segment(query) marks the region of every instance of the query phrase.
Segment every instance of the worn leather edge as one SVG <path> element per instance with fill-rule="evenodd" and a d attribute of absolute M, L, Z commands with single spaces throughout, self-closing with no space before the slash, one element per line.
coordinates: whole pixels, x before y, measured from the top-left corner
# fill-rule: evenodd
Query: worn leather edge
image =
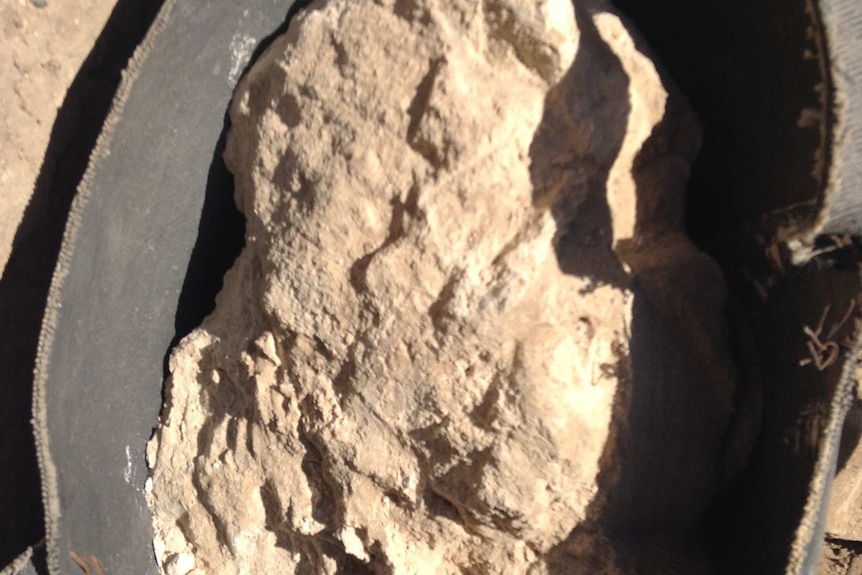
<path fill-rule="evenodd" d="M 825 43 L 828 52 L 829 76 L 832 85 L 833 113 L 831 163 L 825 204 L 817 233 L 862 235 L 862 200 L 859 196 L 859 191 L 862 187 L 862 111 L 862 93 L 856 86 L 862 77 L 862 4 L 856 0 L 819 0 L 818 5 L 824 31 Z"/>
<path fill-rule="evenodd" d="M 27 547 L 23 553 L 13 560 L 10 564 L 0 571 L 0 575 L 18 575 L 24 572 L 24 569 L 28 566 L 33 555 L 33 547 Z"/>
<path fill-rule="evenodd" d="M 862 98 L 858 92 L 852 89 L 854 80 L 862 79 L 862 5 L 856 0 L 815 0 L 809 0 L 809 12 L 816 25 L 813 32 L 821 52 L 817 56 L 824 72 L 824 85 L 820 86 L 825 110 L 830 112 L 823 119 L 823 126 L 829 133 L 829 146 L 817 160 L 826 163 L 827 177 L 823 206 L 815 226 L 804 243 L 811 244 L 818 234 L 862 234 L 862 198 L 858 195 L 862 186 Z M 840 380 L 829 408 L 829 419 L 822 438 L 802 518 L 791 545 L 786 575 L 807 575 L 815 573 L 820 559 L 829 500 L 843 426 L 854 395 L 856 369 L 862 349 L 862 335 L 859 335 L 843 366 Z"/>
<path fill-rule="evenodd" d="M 150 512 L 146 502 L 146 444 L 158 420 L 166 356 L 172 344 L 200 322 L 209 310 L 223 275 L 242 243 L 242 217 L 234 208 L 232 180 L 220 157 L 226 130 L 226 112 L 236 83 L 253 55 L 264 49 L 268 36 L 284 29 L 295 0 L 204 0 L 200 2 L 172 2 L 173 10 L 163 12 L 127 71 L 127 80 L 96 148 L 69 220 L 42 336 L 39 381 L 42 438 L 50 441 L 40 453 L 46 460 L 45 476 L 52 565 L 51 574 L 78 572 L 67 552 L 99 555 L 109 572 L 158 573 Z"/>
<path fill-rule="evenodd" d="M 821 108 L 808 118 L 800 118 L 799 125 L 804 125 L 816 116 L 821 132 L 822 144 L 815 154 L 813 175 L 821 184 L 820 197 L 813 200 L 814 204 L 820 202 L 813 222 L 800 228 L 796 222 L 786 226 L 778 236 L 788 241 L 796 263 L 803 263 L 818 255 L 813 246 L 818 236 L 835 234 L 862 236 L 862 198 L 858 195 L 862 186 L 862 111 L 862 92 L 854 86 L 862 79 L 862 4 L 855 0 L 806 0 L 807 11 L 812 21 L 810 33 L 818 52 L 807 55 L 817 61 L 821 70 L 822 81 L 817 87 Z"/>
<path fill-rule="evenodd" d="M 37 543 L 28 547 L 11 563 L 0 572 L 0 575 L 45 575 L 46 571 L 45 561 L 46 557 L 45 540 L 43 539 Z"/>
<path fill-rule="evenodd" d="M 848 351 L 839 381 L 829 408 L 828 422 L 821 438 L 816 461 L 800 524 L 795 533 L 791 546 L 786 575 L 814 575 L 820 561 L 830 494 L 844 422 L 853 399 L 856 385 L 855 372 L 859 362 L 858 358 L 862 350 L 862 333 L 857 338 L 852 349 Z"/>
<path fill-rule="evenodd" d="M 45 528 L 48 570 L 53 575 L 59 575 L 59 554 L 56 543 L 56 525 L 61 515 L 56 469 L 51 456 L 47 425 L 46 387 L 49 361 L 54 338 L 54 331 L 61 313 L 60 298 L 80 229 L 81 215 L 90 197 L 90 184 L 99 166 L 99 162 L 110 144 L 115 126 L 122 114 L 126 100 L 133 87 L 138 73 L 157 37 L 164 28 L 171 14 L 175 0 L 166 0 L 145 39 L 136 50 L 123 74 L 114 102 L 103 129 L 90 156 L 89 164 L 79 186 L 69 214 L 57 263 L 52 279 L 38 342 L 34 373 L 33 402 L 33 427 L 39 468 L 42 480 L 42 497 L 45 515 Z"/>

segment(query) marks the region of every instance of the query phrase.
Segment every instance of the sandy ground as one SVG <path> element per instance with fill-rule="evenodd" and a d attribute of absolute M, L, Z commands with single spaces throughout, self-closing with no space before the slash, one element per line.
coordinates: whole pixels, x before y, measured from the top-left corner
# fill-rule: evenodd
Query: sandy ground
<path fill-rule="evenodd" d="M 33 190 L 42 163 L 54 120 L 68 88 L 115 5 L 114 0 L 0 0 L 0 130 L 0 270 L 4 269 L 10 253 L 15 234 Z"/>

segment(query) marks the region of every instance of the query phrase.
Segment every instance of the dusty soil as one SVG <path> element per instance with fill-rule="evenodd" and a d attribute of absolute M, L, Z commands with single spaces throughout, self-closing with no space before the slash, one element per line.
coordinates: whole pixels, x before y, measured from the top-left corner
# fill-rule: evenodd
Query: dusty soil
<path fill-rule="evenodd" d="M 16 231 L 33 190 L 36 178 L 42 163 L 54 120 L 68 88 L 115 5 L 116 0 L 70 0 L 56 1 L 0 0 L 0 139 L 0 271 L 5 267 Z"/>

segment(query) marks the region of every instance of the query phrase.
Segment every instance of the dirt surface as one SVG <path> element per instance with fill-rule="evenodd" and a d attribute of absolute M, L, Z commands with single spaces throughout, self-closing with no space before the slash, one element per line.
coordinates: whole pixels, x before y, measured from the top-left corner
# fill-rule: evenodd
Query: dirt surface
<path fill-rule="evenodd" d="M 0 130 L 0 271 L 5 267 L 16 231 L 33 190 L 43 159 L 57 111 L 69 86 L 110 14 L 116 0 L 0 0 Z"/>
<path fill-rule="evenodd" d="M 858 542 L 835 539 L 828 539 L 824 548 L 823 557 L 817 571 L 817 575 L 862 575 L 862 555 L 860 555 L 862 548 Z"/>

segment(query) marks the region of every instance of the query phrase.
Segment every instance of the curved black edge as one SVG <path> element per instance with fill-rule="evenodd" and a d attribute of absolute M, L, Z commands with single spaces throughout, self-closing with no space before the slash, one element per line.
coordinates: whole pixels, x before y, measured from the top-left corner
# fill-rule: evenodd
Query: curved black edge
<path fill-rule="evenodd" d="M 295 13 L 292 0 L 253 0 L 238 5 L 230 0 L 211 0 L 198 4 L 173 2 L 165 6 L 153 33 L 145 39 L 108 120 L 105 136 L 88 171 L 70 220 L 51 297 L 58 310 L 55 324 L 43 326 L 43 333 L 54 333 L 38 359 L 45 404 L 43 418 L 50 440 L 42 454 L 43 463 L 56 469 L 56 484 L 47 472 L 47 504 L 60 512 L 49 518 L 48 557 L 52 573 L 75 569 L 68 557 L 69 550 L 101 557 L 109 572 L 156 573 L 152 546 L 152 522 L 143 493 L 146 476 L 145 448 L 160 411 L 166 350 L 211 311 L 224 274 L 242 246 L 243 221 L 232 202 L 232 180 L 221 159 L 226 132 L 225 113 L 241 68 L 264 36 L 282 31 L 287 14 Z"/>
<path fill-rule="evenodd" d="M 90 52 L 72 82 L 57 115 L 31 199 L 15 236 L 11 254 L 0 281 L 0 381 L 2 400 L 0 408 L 0 567 L 4 566 L 44 535 L 40 481 L 30 420 L 34 364 L 42 317 L 70 206 L 120 81 L 122 70 L 149 28 L 163 0 L 119 0 Z"/>
<path fill-rule="evenodd" d="M 24 567 L 23 569 L 12 575 L 49 575 L 49 572 L 47 564 L 47 556 L 44 542 L 42 542 L 33 548 L 31 557 L 29 561 Z"/>

